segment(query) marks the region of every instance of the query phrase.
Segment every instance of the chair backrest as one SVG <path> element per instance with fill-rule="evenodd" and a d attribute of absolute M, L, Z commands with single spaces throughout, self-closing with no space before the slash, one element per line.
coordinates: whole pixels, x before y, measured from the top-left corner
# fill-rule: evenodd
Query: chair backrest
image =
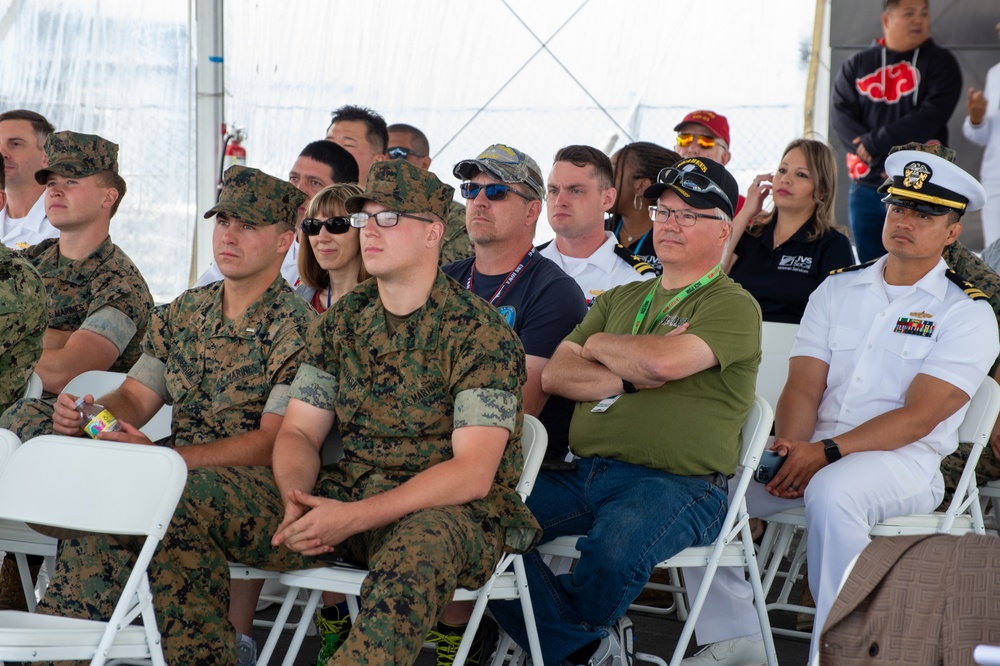
<path fill-rule="evenodd" d="M 756 393 L 764 397 L 772 406 L 776 405 L 787 378 L 789 362 L 789 356 L 799 328 L 798 324 L 793 324 L 770 322 L 762 322 L 762 356 L 756 383 Z"/>
<path fill-rule="evenodd" d="M 546 430 L 539 420 L 535 417 L 525 414 L 523 423 L 521 444 L 524 461 L 522 472 L 516 490 L 523 500 L 527 499 L 534 485 L 535 480 L 539 472 L 547 447 L 548 438 Z"/>
<path fill-rule="evenodd" d="M 770 404 L 761 395 L 755 395 L 753 402 L 745 420 L 741 433 L 740 464 L 749 469 L 756 470 L 763 452 L 767 445 L 770 431 L 773 423 L 774 414 Z"/>
<path fill-rule="evenodd" d="M 180 455 L 168 447 L 146 446 L 51 435 L 44 435 L 18 447 L 0 472 L 0 518 L 65 529 L 110 534 L 144 534 L 162 538 L 186 482 L 187 467 Z M 45 470 L 45 484 L 39 485 L 37 476 L 39 470 Z"/>
<path fill-rule="evenodd" d="M 0 428 L 0 471 L 4 468 L 8 459 L 12 456 L 14 452 L 20 445 L 20 441 L 16 434 L 6 429 Z"/>
<path fill-rule="evenodd" d="M 27 382 L 25 392 L 23 396 L 26 399 L 39 398 L 42 396 L 43 386 L 40 376 L 33 372 L 32 372 Z"/>
<path fill-rule="evenodd" d="M 87 394 L 93 395 L 95 400 L 119 387 L 128 376 L 124 373 L 93 370 L 84 372 L 68 382 L 63 391 L 72 395 L 81 396 Z M 171 435 L 172 406 L 164 405 L 140 430 L 153 441 L 162 439 Z"/>
<path fill-rule="evenodd" d="M 97 399 L 119 387 L 128 376 L 124 373 L 107 371 L 91 370 L 82 373 L 68 382 L 62 392 L 64 392 L 79 396 L 86 394 L 91 394 Z"/>
<path fill-rule="evenodd" d="M 958 433 L 959 441 L 975 444 L 980 443 L 986 446 L 1000 410 L 1000 385 L 988 375 L 972 398 L 965 416 L 959 427 Z"/>

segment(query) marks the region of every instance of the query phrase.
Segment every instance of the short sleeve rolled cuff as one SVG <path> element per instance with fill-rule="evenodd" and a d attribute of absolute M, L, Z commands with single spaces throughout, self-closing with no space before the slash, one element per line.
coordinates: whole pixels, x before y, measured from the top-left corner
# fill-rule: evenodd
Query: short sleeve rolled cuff
<path fill-rule="evenodd" d="M 118 350 L 119 354 L 123 353 L 137 332 L 137 327 L 133 320 L 116 308 L 105 305 L 90 314 L 78 329 L 92 332 L 110 341 Z"/>
<path fill-rule="evenodd" d="M 306 363 L 301 363 L 289 392 L 289 398 L 299 400 L 314 407 L 333 412 L 338 385 L 336 378 L 331 374 Z"/>
<path fill-rule="evenodd" d="M 473 426 L 489 426 L 502 427 L 513 433 L 515 429 L 517 413 L 517 398 L 509 392 L 497 389 L 481 388 L 461 390 L 455 397 L 454 428 Z"/>
<path fill-rule="evenodd" d="M 166 365 L 160 360 L 144 352 L 129 371 L 128 376 L 154 391 L 165 404 L 173 404 L 166 382 Z"/>

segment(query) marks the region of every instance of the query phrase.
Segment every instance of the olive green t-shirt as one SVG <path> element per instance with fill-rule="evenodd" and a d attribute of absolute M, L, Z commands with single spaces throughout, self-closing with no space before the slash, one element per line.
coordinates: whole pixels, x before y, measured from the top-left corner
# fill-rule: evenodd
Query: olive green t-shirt
<path fill-rule="evenodd" d="M 695 335 L 709 345 L 720 364 L 685 378 L 667 382 L 659 388 L 622 395 L 605 413 L 592 413 L 597 402 L 578 402 L 572 419 L 569 438 L 572 451 L 580 457 L 600 456 L 682 475 L 699 475 L 717 472 L 732 475 L 738 462 L 741 427 L 754 398 L 757 369 L 761 358 L 761 312 L 758 304 L 745 290 L 726 276 L 721 276 L 681 301 L 647 334 L 661 310 L 680 290 L 664 290 L 657 279 L 652 302 L 639 334 L 663 335 L 689 321 L 688 335 Z M 598 298 L 582 323 L 565 339 L 581 345 L 594 333 L 630 334 L 638 311 L 651 286 L 649 282 L 635 282 L 612 289 Z"/>

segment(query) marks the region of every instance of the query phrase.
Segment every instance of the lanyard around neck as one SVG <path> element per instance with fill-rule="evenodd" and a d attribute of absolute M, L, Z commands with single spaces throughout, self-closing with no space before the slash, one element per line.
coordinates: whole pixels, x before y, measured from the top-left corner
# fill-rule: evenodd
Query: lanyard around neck
<path fill-rule="evenodd" d="M 507 288 L 513 284 L 523 272 L 524 268 L 530 263 L 537 251 L 533 246 L 524 256 L 517 266 L 509 273 L 507 277 L 493 295 L 488 301 L 491 305 L 496 303 Z M 469 276 L 466 281 L 466 288 L 471 291 L 473 283 L 474 276 L 476 269 L 474 260 Z"/>
<path fill-rule="evenodd" d="M 712 282 L 722 274 L 721 265 L 717 264 L 714 268 L 670 299 L 654 319 L 649 331 L 656 327 L 668 312 L 693 293 Z M 632 334 L 637 335 L 650 308 L 652 300 L 660 279 L 654 279 L 652 287 L 643 301 L 635 318 Z"/>

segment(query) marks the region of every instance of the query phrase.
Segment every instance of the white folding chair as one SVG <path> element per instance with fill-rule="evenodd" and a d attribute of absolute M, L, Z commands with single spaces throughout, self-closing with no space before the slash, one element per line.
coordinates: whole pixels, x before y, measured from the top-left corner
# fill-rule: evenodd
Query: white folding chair
<path fill-rule="evenodd" d="M 760 395 L 756 397 L 744 423 L 741 435 L 740 463 L 744 470 L 732 499 L 718 538 L 714 544 L 708 546 L 690 547 L 657 565 L 657 569 L 684 567 L 706 567 L 704 580 L 693 601 L 673 655 L 670 665 L 677 666 L 683 658 L 718 566 L 747 567 L 769 665 L 774 666 L 777 660 L 751 534 L 745 499 L 745 495 L 767 443 L 773 420 L 773 409 Z M 578 535 L 558 538 L 539 547 L 540 553 L 566 557 L 580 557 L 576 547 Z M 666 666 L 666 662 L 656 656 L 644 653 L 636 653 L 635 659 Z"/>
<path fill-rule="evenodd" d="M 39 375 L 33 372 L 32 372 L 26 385 L 26 389 L 23 398 L 39 398 L 42 396 L 43 388 L 42 381 Z"/>
<path fill-rule="evenodd" d="M 761 339 L 762 355 L 756 382 L 756 394 L 762 397 L 772 406 L 776 406 L 787 379 L 789 364 L 790 353 L 800 326 L 796 324 L 769 322 L 765 321 L 762 325 Z"/>
<path fill-rule="evenodd" d="M 93 370 L 82 373 L 67 383 L 63 392 L 79 396 L 90 394 L 97 400 L 103 395 L 112 391 L 120 386 L 128 376 L 124 373 Z M 157 413 L 139 430 L 154 441 L 170 436 L 171 432 L 172 409 L 171 405 L 163 405 Z"/>
<path fill-rule="evenodd" d="M 312 590 L 303 612 L 303 616 L 290 643 L 282 666 L 293 666 L 308 625 L 324 591 L 347 594 L 353 620 L 359 611 L 355 598 L 359 596 L 367 571 L 348 567 L 332 566 L 281 574 L 279 579 L 289 590 L 258 660 L 258 666 L 267 666 L 276 645 L 282 627 L 287 620 L 299 589 Z M 454 601 L 475 601 L 474 609 L 454 660 L 456 666 L 464 664 L 488 601 L 519 599 L 527 624 L 531 654 L 535 664 L 543 664 L 527 583 L 522 556 L 508 553 L 503 555 L 490 579 L 483 587 L 473 590 L 458 588 L 454 594 Z M 522 433 L 523 470 L 516 489 L 522 500 L 526 500 L 534 485 L 547 445 L 547 433 L 539 421 L 530 415 L 525 415 Z"/>
<path fill-rule="evenodd" d="M 146 535 L 146 539 L 110 617 L 105 620 L 88 620 L 14 611 L 0 611 L 0 659 L 27 662 L 43 661 L 88 660 L 94 666 L 102 666 L 109 659 L 150 659 L 158 666 L 165 665 L 146 569 L 169 523 L 187 479 L 187 467 L 178 453 L 166 447 L 150 447 L 99 441 L 82 443 L 77 437 L 41 436 L 18 448 L 0 473 L 0 518 L 64 530 L 121 535 Z M 39 469 L 46 470 L 47 483 L 40 489 L 35 480 Z M 141 625 L 131 625 L 139 617 Z"/>
<path fill-rule="evenodd" d="M 904 535 L 985 533 L 984 521 L 975 474 L 975 468 L 989 438 L 1000 411 L 1000 387 L 991 377 L 986 377 L 972 399 L 958 432 L 959 442 L 971 444 L 970 453 L 950 504 L 945 511 L 897 516 L 877 523 L 870 532 L 870 536 L 897 536 Z M 759 555 L 761 569 L 765 571 L 764 588 L 767 593 L 777 575 L 784 576 L 784 584 L 776 602 L 769 605 L 767 609 L 805 613 L 815 613 L 815 608 L 789 603 L 788 597 L 806 556 L 805 520 L 804 507 L 798 507 L 765 517 L 768 526 Z M 787 571 L 779 573 L 779 566 L 796 529 L 803 530 L 799 547 Z M 775 628 L 775 634 L 809 638 L 809 633 Z"/>
<path fill-rule="evenodd" d="M 34 611 L 36 604 L 36 596 L 27 561 L 27 555 L 34 555 L 46 558 L 47 571 L 53 571 L 57 545 L 57 540 L 34 531 L 22 522 L 0 519 L 0 550 L 15 558 L 26 603 L 29 611 Z M 7 429 L 0 429 L 0 469 L 2 469 L 6 460 L 20 444 L 18 437 Z"/>

